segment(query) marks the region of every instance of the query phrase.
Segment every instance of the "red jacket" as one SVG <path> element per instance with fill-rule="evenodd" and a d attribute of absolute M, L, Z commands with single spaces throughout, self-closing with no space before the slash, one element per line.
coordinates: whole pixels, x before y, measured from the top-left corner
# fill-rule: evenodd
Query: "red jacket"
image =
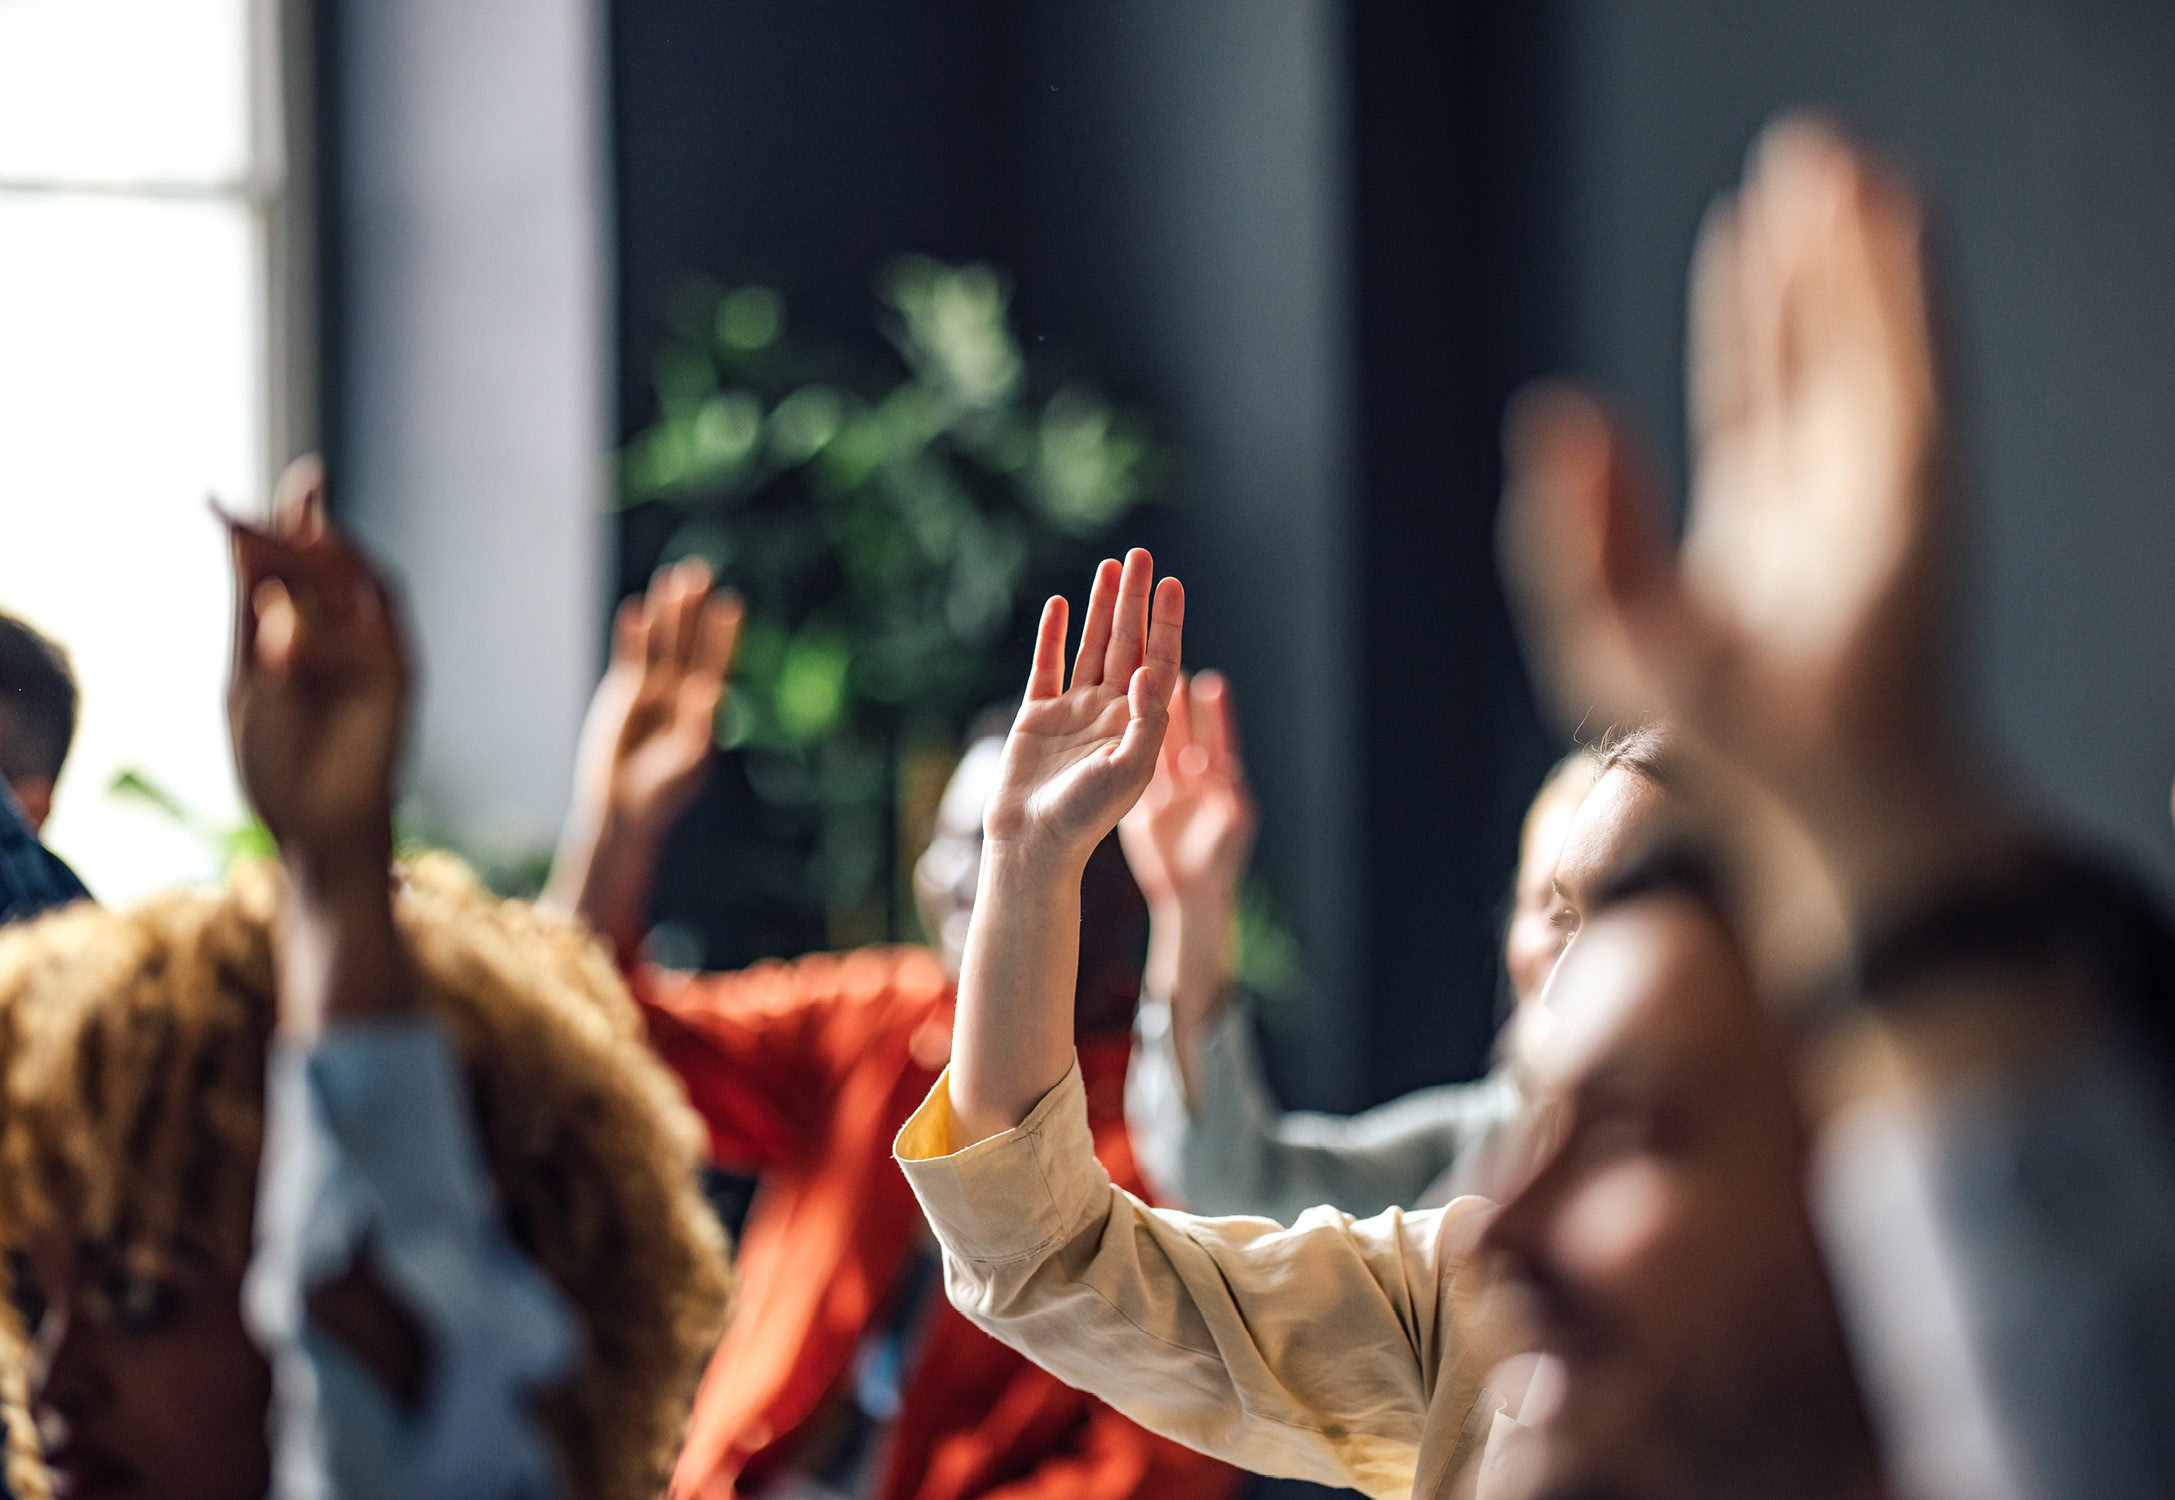
<path fill-rule="evenodd" d="M 920 1229 L 920 1210 L 890 1154 L 894 1136 L 934 1083 L 953 996 L 933 956 L 905 947 L 767 963 L 738 974 L 687 976 L 643 968 L 630 976 L 657 1046 L 709 1126 L 716 1161 L 759 1172 L 762 1183 L 739 1242 L 739 1307 L 701 1385 L 670 1493 L 678 1500 L 727 1500 L 789 1453 L 838 1384 L 866 1329 L 894 1288 Z M 892 1436 L 880 1500 L 1223 1500 L 1237 1488 L 1239 1472 L 1137 1427 L 1096 1400 L 1070 1389 L 974 1328 L 938 1297 L 930 1311 Z M 1122 1096 L 1129 1044 L 1122 1036 L 1080 1048 L 1098 1154 L 1119 1185 L 1143 1193 L 1124 1130 Z"/>

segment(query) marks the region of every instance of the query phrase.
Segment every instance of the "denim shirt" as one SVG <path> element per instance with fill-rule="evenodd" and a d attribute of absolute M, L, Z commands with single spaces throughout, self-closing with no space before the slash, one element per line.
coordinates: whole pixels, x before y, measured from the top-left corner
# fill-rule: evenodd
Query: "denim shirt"
<path fill-rule="evenodd" d="M 579 1329 L 564 1299 L 507 1235 L 483 1161 L 458 1060 L 438 1026 L 422 1017 L 332 1027 L 313 1049 L 277 1042 L 269 1063 L 265 1147 L 253 1257 L 244 1290 L 244 1316 L 273 1363 L 273 1500 L 556 1500 L 566 1489 L 556 1453 L 532 1408 L 531 1395 L 570 1371 L 578 1353 Z M 345 1275 L 359 1259 L 417 1325 L 428 1357 L 420 1397 L 407 1408 L 306 1312 L 312 1291 Z"/>

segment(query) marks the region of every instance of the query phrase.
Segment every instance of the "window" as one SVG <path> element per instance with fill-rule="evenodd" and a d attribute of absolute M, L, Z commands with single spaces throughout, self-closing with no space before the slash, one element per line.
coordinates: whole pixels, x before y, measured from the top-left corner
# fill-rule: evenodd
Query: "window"
<path fill-rule="evenodd" d="M 83 692 L 80 728 L 45 835 L 103 900 L 122 903 L 165 884 L 214 877 L 222 860 L 216 835 L 244 817 L 226 746 L 221 704 L 231 605 L 224 540 L 205 503 L 251 504 L 269 488 L 269 229 L 281 187 L 275 53 L 268 0 L 0 0 L 0 603 L 68 648 Z M 114 787 L 131 770 L 172 796 L 194 827 Z"/>

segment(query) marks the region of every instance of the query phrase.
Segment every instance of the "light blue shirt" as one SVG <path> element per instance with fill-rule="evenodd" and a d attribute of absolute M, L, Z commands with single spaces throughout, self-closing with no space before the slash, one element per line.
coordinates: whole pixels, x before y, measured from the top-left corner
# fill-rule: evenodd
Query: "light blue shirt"
<path fill-rule="evenodd" d="M 579 1327 L 563 1298 L 506 1233 L 482 1155 L 458 1059 L 438 1026 L 423 1017 L 331 1027 L 314 1050 L 276 1042 L 267 1071 L 266 1137 L 253 1257 L 244 1288 L 245 1319 L 273 1362 L 273 1500 L 556 1500 L 566 1489 L 555 1448 L 533 1411 L 531 1396 L 570 1371 L 578 1353 Z M 348 1273 L 359 1258 L 417 1326 L 427 1355 L 421 1395 L 405 1408 L 338 1338 L 311 1323 L 305 1308 L 312 1292 Z"/>
<path fill-rule="evenodd" d="M 2098 1050 L 2049 1066 L 2041 1078 L 2008 1092 L 1972 1086 L 1908 1106 L 1877 1098 L 1851 1107 L 1823 1133 L 1813 1177 L 1813 1203 L 1897 1492 L 1908 1500 L 2136 1500 L 2175 1494 L 2175 1121 L 2164 1079 L 2146 1062 Z"/>
<path fill-rule="evenodd" d="M 1499 1071 L 1477 1082 L 1421 1089 L 1361 1114 L 1340 1116 L 1281 1109 L 1271 1094 L 1242 1007 L 1228 1003 L 1202 1037 L 1202 1095 L 1189 1110 L 1182 1088 L 1168 1003 L 1149 998 L 1139 1008 L 1125 1107 L 1137 1163 L 1159 1198 L 1199 1215 L 1254 1215 L 1290 1224 L 1308 1208 L 1327 1203 L 1363 1219 L 1392 1207 L 1436 1207 L 1478 1186 L 1479 1166 L 1519 1114 L 1521 1096 L 1508 1073 Z"/>

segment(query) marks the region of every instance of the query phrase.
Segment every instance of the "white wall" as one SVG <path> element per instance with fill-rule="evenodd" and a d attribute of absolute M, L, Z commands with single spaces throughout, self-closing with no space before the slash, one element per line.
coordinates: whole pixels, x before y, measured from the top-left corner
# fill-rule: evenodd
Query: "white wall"
<path fill-rule="evenodd" d="M 407 789 L 433 820 L 471 840 L 501 847 L 548 842 L 564 802 L 579 715 L 597 673 L 609 378 L 600 0 L 354 0 L 340 8 L 338 103 L 343 355 L 336 383 L 344 471 L 334 476 L 336 505 L 404 578 L 425 675 Z"/>

